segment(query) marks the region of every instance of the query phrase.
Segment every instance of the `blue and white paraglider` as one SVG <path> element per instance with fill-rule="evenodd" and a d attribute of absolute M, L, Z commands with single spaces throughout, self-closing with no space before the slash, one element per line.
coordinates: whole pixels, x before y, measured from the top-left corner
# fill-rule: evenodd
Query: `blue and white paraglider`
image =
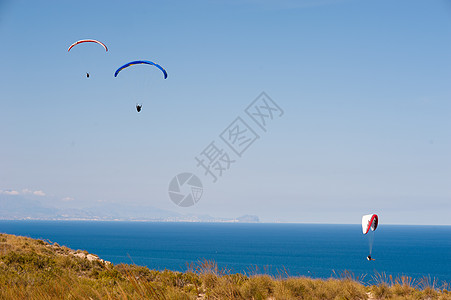
<path fill-rule="evenodd" d="M 155 63 L 151 61 L 139 60 L 135 61 L 133 61 L 125 64 L 117 69 L 115 72 L 114 76 L 117 77 L 120 72 L 124 69 L 134 65 L 144 64 L 151 65 L 156 67 L 162 71 L 164 76 L 164 79 L 166 79 L 168 75 L 165 69 L 158 64 Z M 136 108 L 137 112 L 140 112 L 142 109 L 142 104 L 136 104 Z"/>

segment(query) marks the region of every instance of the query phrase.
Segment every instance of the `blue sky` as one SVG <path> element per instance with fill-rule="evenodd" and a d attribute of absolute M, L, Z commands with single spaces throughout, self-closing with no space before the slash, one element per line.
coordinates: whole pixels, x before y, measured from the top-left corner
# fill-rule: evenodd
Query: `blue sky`
<path fill-rule="evenodd" d="M 198 1 L 76 1 L 0 1 L 0 141 L 0 193 L 26 194 L 50 205 L 83 207 L 97 203 L 108 205 L 124 204 L 150 206 L 190 214 L 208 214 L 219 217 L 234 217 L 246 214 L 257 214 L 263 222 L 358 223 L 362 214 L 379 213 L 381 223 L 402 224 L 450 224 L 451 200 L 451 5 L 449 1 L 363 1 L 343 0 L 225 1 L 202 0 Z M 245 117 L 244 109 L 264 90 L 285 112 L 273 121 L 266 132 L 256 130 L 261 137 L 214 183 L 196 165 L 195 158 L 238 116 Z M 172 203 L 167 193 L 170 180 L 181 172 L 192 172 L 199 176 L 205 189 L 201 200 L 193 207 L 181 208 Z M 124 63 L 138 59 L 155 61 L 166 69 L 169 76 L 165 81 L 158 70 L 139 65 L 114 77 L 114 71 Z M 80 45 L 68 54 L 67 47 L 78 39 L 96 38 L 109 46 L 108 54 L 97 45 Z M 143 111 L 137 114 L 133 105 L 143 102 Z M 84 78 L 88 70 L 92 77 Z"/>

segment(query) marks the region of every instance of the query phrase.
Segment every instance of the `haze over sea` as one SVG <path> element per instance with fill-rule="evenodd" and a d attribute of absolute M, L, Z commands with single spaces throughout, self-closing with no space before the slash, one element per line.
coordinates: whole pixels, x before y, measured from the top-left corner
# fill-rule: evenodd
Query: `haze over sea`
<path fill-rule="evenodd" d="M 275 224 L 261 223 L 253 224 L 231 223 L 181 223 L 125 222 L 64 221 L 0 221 L 0 232 L 49 240 L 73 249 L 86 250 L 114 263 L 133 263 L 146 266 L 152 269 L 185 271 L 188 263 L 205 259 L 216 261 L 220 267 L 225 267 L 231 271 L 251 274 L 257 271 L 277 275 L 286 271 L 292 276 L 303 275 L 318 278 L 327 278 L 346 270 L 358 276 L 363 274 L 368 283 L 377 272 L 395 276 L 406 275 L 418 279 L 425 277 L 451 283 L 451 226 L 417 226 L 381 225 L 376 232 L 372 255 L 377 260 L 370 262 L 365 259 L 369 252 L 367 236 L 362 235 L 360 224 L 346 225 L 318 224 Z"/>

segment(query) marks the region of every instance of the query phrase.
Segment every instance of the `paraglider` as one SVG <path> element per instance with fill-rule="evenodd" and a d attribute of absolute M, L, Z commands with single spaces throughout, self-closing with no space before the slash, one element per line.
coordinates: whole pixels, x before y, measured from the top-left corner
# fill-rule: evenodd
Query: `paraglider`
<path fill-rule="evenodd" d="M 123 65 L 116 70 L 114 74 L 114 77 L 117 77 L 120 72 L 125 69 L 129 67 L 134 65 L 145 64 L 149 65 L 154 66 L 163 72 L 164 79 L 166 79 L 168 75 L 165 69 L 158 64 L 155 63 L 150 61 L 140 60 L 136 60 L 138 61 L 132 61 Z M 140 112 L 142 109 L 142 104 L 136 104 L 136 108 L 137 112 Z"/>
<path fill-rule="evenodd" d="M 79 44 L 86 43 L 94 43 L 98 44 L 104 48 L 107 53 L 108 51 L 108 50 L 107 46 L 103 43 L 97 40 L 91 39 L 84 39 L 76 42 L 69 46 L 68 50 L 66 51 L 70 52 L 71 49 L 75 46 Z M 89 78 L 90 76 L 89 72 L 86 72 L 86 77 Z"/>
<path fill-rule="evenodd" d="M 369 255 L 367 256 L 367 260 L 369 261 L 376 260 L 371 257 L 372 252 L 372 248 L 374 240 L 374 231 L 377 229 L 378 225 L 378 216 L 375 214 L 370 214 L 362 216 L 362 231 L 365 236 L 369 233 L 368 237 L 369 245 Z"/>

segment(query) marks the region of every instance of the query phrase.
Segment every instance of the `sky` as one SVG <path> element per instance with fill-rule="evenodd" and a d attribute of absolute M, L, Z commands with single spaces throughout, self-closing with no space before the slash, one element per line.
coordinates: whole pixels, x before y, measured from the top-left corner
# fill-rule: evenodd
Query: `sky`
<path fill-rule="evenodd" d="M 290 0 L 98 1 L 0 1 L 0 195 L 26 195 L 50 206 L 81 208 L 97 204 L 105 206 L 125 205 L 157 208 L 187 214 L 206 214 L 217 217 L 236 217 L 247 214 L 256 215 L 264 222 L 359 223 L 363 214 L 378 213 L 382 224 L 428 224 L 451 225 L 451 1 L 392 0 L 370 1 L 346 0 Z M 180 207 L 171 200 L 168 190 L 174 177 L 183 173 L 194 174 L 202 182 L 203 192 L 197 203 L 189 207 Z M 166 80 L 157 68 L 141 65 L 125 69 L 115 79 L 114 70 L 132 60 L 149 60 L 159 64 L 169 72 Z M 217 175 L 216 180 L 197 162 L 218 149 L 221 174 L 212 164 L 208 170 Z M 242 131 L 239 155 L 226 142 L 234 128 Z M 265 127 L 260 127 L 247 111 L 257 106 L 265 112 Z M 68 52 L 68 46 L 81 39 L 96 39 L 108 45 L 108 52 L 95 43 L 78 45 Z M 135 103 L 143 103 L 143 112 L 136 113 Z M 262 92 L 269 106 L 260 106 Z M 181 194 L 190 192 L 185 184 Z"/>

